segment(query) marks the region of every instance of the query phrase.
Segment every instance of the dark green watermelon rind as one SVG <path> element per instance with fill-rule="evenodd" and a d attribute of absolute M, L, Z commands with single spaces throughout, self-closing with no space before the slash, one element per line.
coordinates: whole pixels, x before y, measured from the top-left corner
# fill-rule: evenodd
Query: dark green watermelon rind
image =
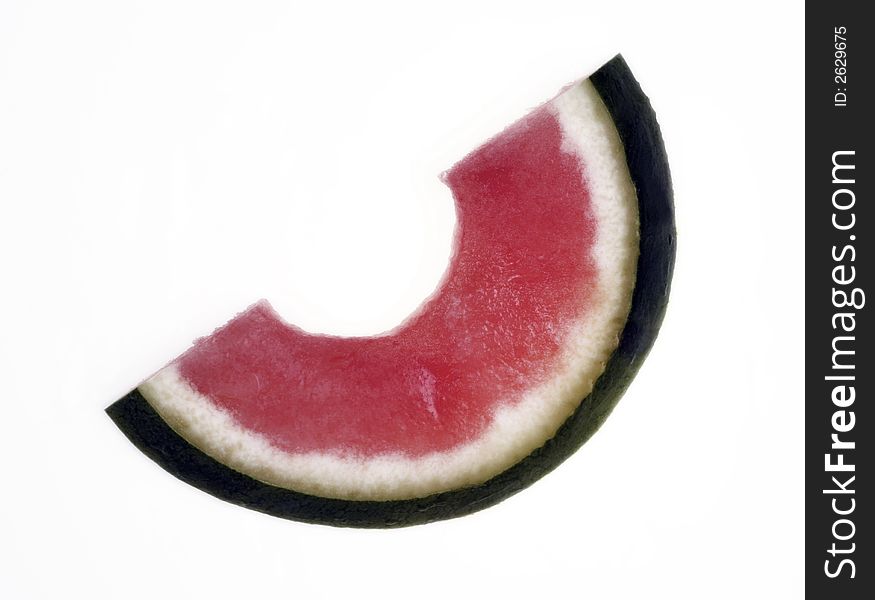
<path fill-rule="evenodd" d="M 676 238 L 671 180 L 668 163 L 657 120 L 650 104 L 622 57 L 618 55 L 589 77 L 613 118 L 625 150 L 628 166 L 638 196 L 640 227 L 640 253 L 630 315 L 620 337 L 620 342 L 593 389 L 552 438 L 514 466 L 480 485 L 415 499 L 396 501 L 352 501 L 319 497 L 269 485 L 226 467 L 185 441 L 156 412 L 136 389 L 110 406 L 106 412 L 131 441 L 160 466 L 178 478 L 220 499 L 279 517 L 305 522 L 351 527 L 384 528 L 408 526 L 466 515 L 490 506 L 522 490 L 558 466 L 595 433 L 623 394 L 652 346 L 665 313 L 675 257 Z"/>

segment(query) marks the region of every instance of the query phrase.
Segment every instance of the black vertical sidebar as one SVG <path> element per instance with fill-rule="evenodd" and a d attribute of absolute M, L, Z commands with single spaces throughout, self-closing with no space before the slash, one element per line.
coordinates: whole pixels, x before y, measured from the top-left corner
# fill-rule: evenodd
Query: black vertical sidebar
<path fill-rule="evenodd" d="M 807 595 L 812 598 L 849 599 L 875 598 L 875 536 L 872 531 L 873 493 L 872 449 L 875 442 L 873 403 L 875 399 L 875 365 L 873 315 L 875 301 L 873 243 L 875 236 L 875 164 L 872 117 L 875 100 L 871 79 L 875 73 L 872 48 L 875 37 L 875 19 L 869 18 L 871 7 L 862 2 L 810 1 L 806 2 L 805 49 L 805 93 L 806 341 L 806 415 L 805 566 Z"/>

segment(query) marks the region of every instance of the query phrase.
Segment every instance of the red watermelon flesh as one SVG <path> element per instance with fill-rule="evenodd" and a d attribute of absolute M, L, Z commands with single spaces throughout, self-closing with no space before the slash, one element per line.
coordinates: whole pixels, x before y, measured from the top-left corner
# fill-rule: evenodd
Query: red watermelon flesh
<path fill-rule="evenodd" d="M 616 133 L 605 108 L 586 82 L 579 82 L 508 129 L 455 165 L 444 177 L 455 199 L 457 215 L 455 250 L 446 274 L 436 293 L 394 331 L 373 337 L 347 338 L 310 334 L 284 322 L 263 300 L 208 337 L 140 387 L 147 400 L 184 438 L 230 467 L 278 486 L 340 498 L 390 499 L 412 497 L 478 483 L 508 467 L 548 439 L 589 390 L 617 342 L 629 306 L 637 254 L 635 197 Z"/>

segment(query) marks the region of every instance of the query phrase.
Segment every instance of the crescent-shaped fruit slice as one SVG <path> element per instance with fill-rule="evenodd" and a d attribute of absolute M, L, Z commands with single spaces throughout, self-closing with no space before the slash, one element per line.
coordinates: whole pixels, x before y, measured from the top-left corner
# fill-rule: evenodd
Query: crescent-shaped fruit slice
<path fill-rule="evenodd" d="M 615 58 L 586 80 L 575 83 L 466 157 L 443 176 L 456 202 L 458 222 L 453 256 L 438 291 L 396 330 L 375 337 L 345 338 L 310 334 L 284 322 L 265 301 L 255 304 L 108 408 L 108 413 L 134 443 L 174 475 L 220 498 L 281 517 L 346 526 L 403 526 L 457 516 L 486 507 L 520 490 L 557 465 L 586 440 L 606 417 L 652 345 L 666 305 L 674 254 L 674 227 L 669 172 L 657 124 L 648 102 L 620 56 Z"/>

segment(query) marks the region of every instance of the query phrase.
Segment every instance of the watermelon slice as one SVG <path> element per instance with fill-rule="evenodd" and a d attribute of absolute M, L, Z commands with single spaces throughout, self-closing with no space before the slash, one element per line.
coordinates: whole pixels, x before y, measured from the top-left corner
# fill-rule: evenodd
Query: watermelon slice
<path fill-rule="evenodd" d="M 394 331 L 372 337 L 346 338 L 310 334 L 283 321 L 264 300 L 253 305 L 106 410 L 131 440 L 172 474 L 220 498 L 281 517 L 346 526 L 403 526 L 458 516 L 489 506 L 527 486 L 560 463 L 595 431 L 623 392 L 651 346 L 665 310 L 674 255 L 674 223 L 669 172 L 657 124 L 649 103 L 619 55 L 586 80 L 577 82 L 466 157 L 443 176 L 455 199 L 458 219 L 454 253 L 439 290 Z"/>

